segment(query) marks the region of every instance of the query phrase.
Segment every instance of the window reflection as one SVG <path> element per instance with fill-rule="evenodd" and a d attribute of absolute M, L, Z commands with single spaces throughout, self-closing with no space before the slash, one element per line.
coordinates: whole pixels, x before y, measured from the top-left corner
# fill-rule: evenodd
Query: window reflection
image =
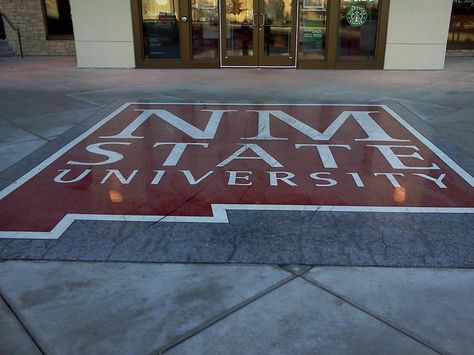
<path fill-rule="evenodd" d="M 180 58 L 180 39 L 178 18 L 179 12 L 178 0 L 142 0 L 143 36 L 144 50 L 145 58 L 158 59 L 163 59 Z"/>
<path fill-rule="evenodd" d="M 394 191 L 393 198 L 396 203 L 403 204 L 406 202 L 406 188 L 402 187 L 395 187 Z"/>
<path fill-rule="evenodd" d="M 264 54 L 267 56 L 287 56 L 290 54 L 292 22 L 292 0 L 265 0 L 264 25 Z"/>
<path fill-rule="evenodd" d="M 219 28 L 219 24 L 217 0 L 192 0 L 192 41 L 193 59 L 216 59 L 218 56 Z"/>
<path fill-rule="evenodd" d="M 254 56 L 253 33 L 253 0 L 226 0 L 226 56 Z"/>
<path fill-rule="evenodd" d="M 375 48 L 376 40 L 379 5 L 379 0 L 369 0 L 365 1 L 355 0 L 342 0 L 341 3 L 339 25 L 338 57 L 343 59 L 358 60 L 373 60 L 375 57 Z"/>
<path fill-rule="evenodd" d="M 453 4 L 449 35 L 448 40 L 448 50 L 474 50 L 474 2 L 471 0 L 454 0 Z"/>
<path fill-rule="evenodd" d="M 119 203 L 123 202 L 123 195 L 120 191 L 116 190 L 110 190 L 109 193 L 109 195 L 111 202 L 115 203 Z"/>
<path fill-rule="evenodd" d="M 326 36 L 327 10 L 327 0 L 300 0 L 299 54 L 299 59 L 313 59 L 322 60 L 325 58 Z"/>

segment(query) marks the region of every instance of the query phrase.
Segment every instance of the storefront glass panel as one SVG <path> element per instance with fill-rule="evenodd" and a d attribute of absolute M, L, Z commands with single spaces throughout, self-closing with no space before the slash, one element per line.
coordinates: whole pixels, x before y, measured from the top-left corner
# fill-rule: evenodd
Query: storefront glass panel
<path fill-rule="evenodd" d="M 254 17 L 253 0 L 226 0 L 226 16 L 225 20 L 226 38 L 226 50 L 225 55 L 228 57 L 243 56 L 245 57 L 254 55 L 254 45 L 253 41 L 254 33 Z"/>
<path fill-rule="evenodd" d="M 454 0 L 453 3 L 452 12 L 449 35 L 448 38 L 448 50 L 474 50 L 474 0 Z"/>
<path fill-rule="evenodd" d="M 299 59 L 304 60 L 324 60 L 325 56 L 326 46 L 327 18 L 327 0 L 300 0 L 299 39 Z"/>
<path fill-rule="evenodd" d="M 218 59 L 219 32 L 219 24 L 217 0 L 192 0 L 192 51 L 193 59 Z"/>
<path fill-rule="evenodd" d="M 179 59 L 181 55 L 180 50 L 179 12 L 179 7 L 178 0 L 142 0 L 143 41 L 144 57 L 147 59 Z"/>
<path fill-rule="evenodd" d="M 265 0 L 262 15 L 264 22 L 264 56 L 289 56 L 291 51 L 292 41 L 292 20 L 293 22 L 292 0 Z"/>
<path fill-rule="evenodd" d="M 332 68 L 382 68 L 383 64 L 389 0 L 132 0 L 134 35 L 136 42 L 137 67 L 156 68 L 265 67 Z"/>
<path fill-rule="evenodd" d="M 337 55 L 338 59 L 360 61 L 367 61 L 375 59 L 375 55 L 379 8 L 379 0 L 369 0 L 365 1 L 355 0 L 341 0 L 341 4 L 339 16 L 338 45 Z"/>

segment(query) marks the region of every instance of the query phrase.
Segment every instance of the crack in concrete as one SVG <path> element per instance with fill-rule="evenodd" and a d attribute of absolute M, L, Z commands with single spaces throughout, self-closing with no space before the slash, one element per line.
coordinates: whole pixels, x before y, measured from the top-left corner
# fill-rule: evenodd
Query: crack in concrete
<path fill-rule="evenodd" d="M 253 296 L 235 305 L 215 316 L 209 319 L 178 337 L 173 341 L 161 347 L 156 351 L 149 353 L 152 354 L 163 354 L 189 339 L 193 337 L 217 323 L 256 301 L 272 292 L 295 279 L 299 277 L 285 269 L 291 276 L 287 277 L 263 290 L 257 293 Z"/>
<path fill-rule="evenodd" d="M 42 348 L 39 343 L 33 335 L 31 331 L 26 327 L 25 323 L 21 318 L 15 311 L 13 307 L 7 300 L 3 295 L 1 291 L 0 293 L 0 302 L 3 302 L 14 317 L 20 326 L 25 332 L 26 334 L 30 339 L 36 348 L 41 354 L 46 355 L 46 353 Z"/>
<path fill-rule="evenodd" d="M 303 274 L 301 278 L 312 285 L 317 287 L 327 293 L 335 297 L 373 318 L 393 329 L 397 332 L 402 334 L 413 340 L 434 352 L 441 355 L 445 353 L 439 349 L 428 341 L 421 338 L 414 334 L 410 331 L 405 329 L 394 322 L 386 318 L 371 311 L 364 306 L 357 303 L 344 295 L 340 293 L 335 291 L 328 286 L 320 282 L 307 277 Z"/>
<path fill-rule="evenodd" d="M 235 233 L 231 234 L 233 247 L 231 252 L 226 261 L 227 263 L 231 262 L 232 259 L 236 252 L 238 248 L 237 238 L 237 234 Z"/>
<path fill-rule="evenodd" d="M 279 288 L 299 278 L 328 294 L 340 300 L 351 307 L 363 313 L 406 337 L 407 337 L 426 348 L 438 354 L 444 354 L 440 349 L 408 330 L 398 325 L 394 322 L 369 310 L 364 306 L 335 291 L 318 281 L 308 278 L 307 274 L 314 266 L 308 266 L 301 272 L 297 272 L 292 269 L 292 265 L 278 265 L 278 268 L 292 275 L 290 277 L 282 280 L 274 284 L 263 291 L 245 300 L 225 311 L 205 321 L 201 324 L 160 348 L 155 352 L 149 354 L 163 354 L 202 332 L 226 318 L 250 305 L 261 298 L 270 294 Z"/>
<path fill-rule="evenodd" d="M 205 190 L 206 187 L 210 186 L 212 182 L 216 177 L 218 175 L 215 175 L 208 184 L 208 185 L 194 194 L 188 198 L 186 200 L 171 211 L 164 215 L 156 221 L 148 224 L 148 225 L 137 231 L 133 231 L 126 235 L 119 243 L 115 244 L 108 256 L 107 260 L 111 260 L 109 259 L 117 247 L 127 240 L 134 236 L 138 233 L 144 232 L 156 225 L 162 221 L 167 217 L 172 215 L 176 211 L 187 204 L 190 201 L 198 195 Z M 170 230 L 173 230 L 177 222 L 173 222 L 169 224 L 173 225 Z"/>

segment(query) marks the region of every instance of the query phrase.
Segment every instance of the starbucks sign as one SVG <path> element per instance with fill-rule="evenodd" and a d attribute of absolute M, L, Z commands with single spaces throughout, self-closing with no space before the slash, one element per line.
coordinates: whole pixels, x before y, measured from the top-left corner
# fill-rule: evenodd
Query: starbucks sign
<path fill-rule="evenodd" d="M 359 27 L 363 25 L 367 20 L 368 15 L 367 10 L 364 6 L 354 5 L 349 8 L 346 15 L 346 18 L 350 26 L 355 27 Z"/>

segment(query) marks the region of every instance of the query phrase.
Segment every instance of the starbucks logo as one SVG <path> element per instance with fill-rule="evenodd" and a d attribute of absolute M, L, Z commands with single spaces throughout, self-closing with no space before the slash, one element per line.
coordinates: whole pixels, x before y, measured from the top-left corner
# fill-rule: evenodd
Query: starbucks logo
<path fill-rule="evenodd" d="M 346 18 L 349 24 L 353 27 L 359 27 L 363 25 L 367 20 L 368 14 L 366 8 L 365 8 L 361 6 L 355 5 L 350 7 L 346 15 Z"/>

